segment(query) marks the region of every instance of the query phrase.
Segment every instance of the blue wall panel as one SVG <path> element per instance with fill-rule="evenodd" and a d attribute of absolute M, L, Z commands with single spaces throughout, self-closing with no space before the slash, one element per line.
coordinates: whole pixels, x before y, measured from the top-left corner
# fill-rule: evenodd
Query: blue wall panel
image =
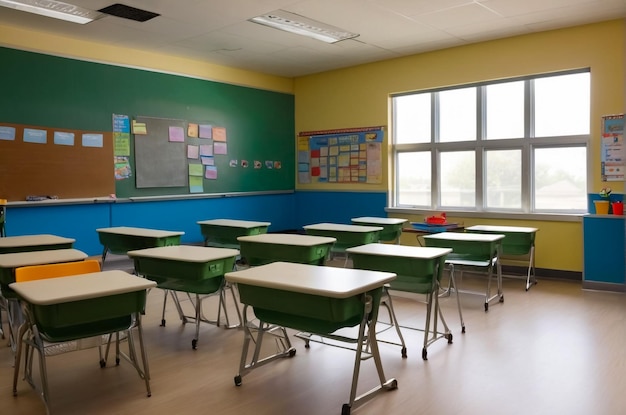
<path fill-rule="evenodd" d="M 53 234 L 76 239 L 75 247 L 92 256 L 101 255 L 102 249 L 96 230 L 98 228 L 114 226 L 133 226 L 186 232 L 182 239 L 182 243 L 200 243 L 202 238 L 197 221 L 218 218 L 267 221 L 272 223 L 269 230 L 273 232 L 295 229 L 295 199 L 293 193 L 282 194 L 217 198 L 213 199 L 190 199 L 155 201 L 123 201 L 107 203 L 70 204 L 27 206 L 9 206 L 7 210 L 6 230 L 8 236 L 34 234 Z"/>
<path fill-rule="evenodd" d="M 182 243 L 200 243 L 202 238 L 197 221 L 218 218 L 265 221 L 271 222 L 270 232 L 301 230 L 302 226 L 321 222 L 350 223 L 351 218 L 361 216 L 387 216 L 385 211 L 387 196 L 385 192 L 347 192 L 303 191 L 293 193 L 196 199 L 175 199 L 156 201 L 138 201 L 122 200 L 115 202 L 76 204 L 52 204 L 8 206 L 6 228 L 8 236 L 47 233 L 76 239 L 75 247 L 91 256 L 100 255 L 102 250 L 95 229 L 113 226 L 132 226 L 185 232 Z"/>
<path fill-rule="evenodd" d="M 323 222 L 351 224 L 351 218 L 363 216 L 388 217 L 385 208 L 387 205 L 387 194 L 384 192 L 340 192 L 318 191 L 302 191 L 296 193 L 296 203 L 297 211 L 296 220 L 298 229 L 306 225 Z"/>
<path fill-rule="evenodd" d="M 95 229 L 110 226 L 110 203 L 92 203 L 90 204 L 60 205 L 49 205 L 8 207 L 6 215 L 6 228 L 7 236 L 38 234 L 52 234 L 76 239 L 74 247 L 90 255 L 101 255 L 102 249 Z"/>

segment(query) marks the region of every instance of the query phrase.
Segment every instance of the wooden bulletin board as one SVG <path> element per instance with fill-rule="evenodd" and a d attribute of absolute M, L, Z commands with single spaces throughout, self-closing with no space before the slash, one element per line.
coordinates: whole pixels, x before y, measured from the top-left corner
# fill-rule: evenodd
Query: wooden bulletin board
<path fill-rule="evenodd" d="M 66 129 L 60 130 L 40 126 L 0 123 L 0 126 L 15 128 L 15 140 L 0 139 L 0 196 L 10 201 L 24 201 L 28 195 L 56 196 L 61 199 L 75 198 L 104 197 L 116 192 L 113 171 L 112 132 L 92 132 Z M 24 128 L 29 128 L 46 131 L 46 143 L 23 142 Z M 102 134 L 102 147 L 84 147 L 82 141 L 83 134 Z M 60 145 L 54 143 L 54 131 L 74 134 L 74 145 Z"/>

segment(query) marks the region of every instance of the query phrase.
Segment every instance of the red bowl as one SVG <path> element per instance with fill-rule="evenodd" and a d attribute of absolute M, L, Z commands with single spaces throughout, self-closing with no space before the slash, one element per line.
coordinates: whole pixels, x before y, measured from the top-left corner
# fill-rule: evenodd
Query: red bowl
<path fill-rule="evenodd" d="M 446 219 L 445 217 L 431 216 L 432 217 L 427 217 L 425 221 L 429 224 L 444 224 L 446 223 Z"/>

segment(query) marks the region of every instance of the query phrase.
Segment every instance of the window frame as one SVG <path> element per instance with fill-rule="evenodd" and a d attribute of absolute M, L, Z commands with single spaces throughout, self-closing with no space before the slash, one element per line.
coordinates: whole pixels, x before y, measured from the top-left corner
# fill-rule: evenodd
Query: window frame
<path fill-rule="evenodd" d="M 391 209 L 415 211 L 449 211 L 473 213 L 536 214 L 576 215 L 586 212 L 586 209 L 535 209 L 534 204 L 534 167 L 533 152 L 535 148 L 584 147 L 587 153 L 587 159 L 585 176 L 587 188 L 591 182 L 591 130 L 588 134 L 560 136 L 534 137 L 534 121 L 532 117 L 533 87 L 535 79 L 584 73 L 592 74 L 590 68 L 577 69 L 520 77 L 409 92 L 390 95 L 390 111 L 392 124 L 391 153 L 391 161 L 392 165 L 388 198 Z M 486 85 L 524 81 L 524 137 L 517 138 L 485 139 L 486 112 Z M 486 208 L 486 176 L 484 158 L 486 150 L 509 150 L 516 149 L 521 150 L 521 209 Z M 476 139 L 467 141 L 438 142 L 438 92 L 460 88 L 477 87 Z M 473 209 L 440 205 L 440 186 L 439 181 L 440 155 L 443 151 L 474 151 L 476 156 L 475 163 L 476 174 L 475 205 Z M 420 206 L 398 205 L 399 200 L 397 154 L 424 151 L 430 152 L 431 160 L 431 205 Z M 431 136 L 429 142 L 396 144 L 395 131 L 396 115 L 394 98 L 421 93 L 431 93 Z"/>

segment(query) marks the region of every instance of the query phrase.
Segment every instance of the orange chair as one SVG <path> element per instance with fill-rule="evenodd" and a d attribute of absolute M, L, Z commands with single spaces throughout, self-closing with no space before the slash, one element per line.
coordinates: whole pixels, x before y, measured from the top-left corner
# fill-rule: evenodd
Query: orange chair
<path fill-rule="evenodd" d="M 17 339 L 17 349 L 15 357 L 14 373 L 13 394 L 17 396 L 17 379 L 19 374 L 22 345 L 25 345 L 25 379 L 36 389 L 32 376 L 32 363 L 34 352 L 29 351 L 31 346 L 39 352 L 39 369 L 41 381 L 41 396 L 49 414 L 49 396 L 46 365 L 46 356 L 49 351 L 65 352 L 75 350 L 72 346 L 80 347 L 82 340 L 86 341 L 89 347 L 98 347 L 100 355 L 100 366 L 105 367 L 113 332 L 116 334 L 116 364 L 119 364 L 119 357 L 122 356 L 131 362 L 146 385 L 147 395 L 151 396 L 147 358 L 143 343 L 140 317 L 132 315 L 115 316 L 105 320 L 100 320 L 86 324 L 82 323 L 60 327 L 47 327 L 43 325 L 39 325 L 30 307 L 25 304 L 23 307 L 27 321 L 20 327 Z M 42 279 L 94 273 L 101 270 L 99 261 L 95 260 L 82 261 L 22 267 L 15 269 L 15 279 L 17 283 Z M 143 369 L 139 366 L 132 333 L 132 328 L 137 328 L 139 335 L 140 350 L 143 363 Z M 129 347 L 128 355 L 121 353 L 119 347 L 120 339 L 119 332 L 125 332 Z M 108 336 L 106 351 L 103 358 L 102 348 L 104 336 Z"/>
<path fill-rule="evenodd" d="M 100 264 L 97 260 L 80 261 L 20 267 L 15 269 L 15 282 L 21 282 L 52 278 L 96 272 L 101 271 Z M 20 326 L 16 340 L 17 342 L 14 367 L 13 395 L 17 395 L 17 382 L 19 374 L 20 363 L 23 341 L 24 336 L 29 329 L 29 325 L 25 322 Z M 45 376 L 44 352 L 40 349 L 40 359 L 42 362 L 42 392 L 44 401 L 46 404 L 48 392 L 47 383 L 47 376 Z M 25 375 L 30 382 L 32 370 L 32 355 L 29 351 L 29 343 L 26 343 L 25 358 Z M 103 360 L 101 355 L 101 361 Z"/>

